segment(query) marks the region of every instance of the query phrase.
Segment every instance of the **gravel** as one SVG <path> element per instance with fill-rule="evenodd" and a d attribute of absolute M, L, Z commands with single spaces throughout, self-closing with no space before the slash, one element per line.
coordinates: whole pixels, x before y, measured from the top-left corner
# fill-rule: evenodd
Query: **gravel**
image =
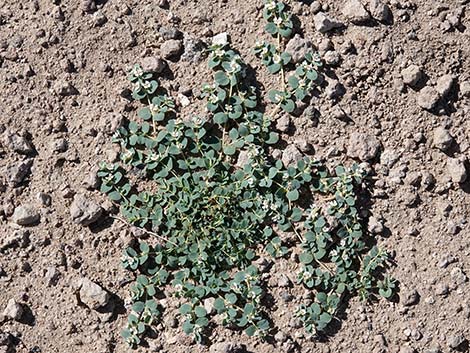
<path fill-rule="evenodd" d="M 8 302 L 3 312 L 3 315 L 7 318 L 17 321 L 21 320 L 22 317 L 24 312 L 22 305 L 18 303 L 13 298 L 8 301 Z"/>
<path fill-rule="evenodd" d="M 386 23 L 391 23 L 392 21 L 392 11 L 391 11 L 389 6 L 381 0 L 370 0 L 369 2 L 369 6 L 370 12 L 373 18 L 381 22 Z"/>
<path fill-rule="evenodd" d="M 333 18 L 331 18 L 324 13 L 322 12 L 318 12 L 314 17 L 314 21 L 315 29 L 321 33 L 325 33 L 330 31 L 334 29 L 343 27 L 344 25 L 343 23 Z"/>
<path fill-rule="evenodd" d="M 438 102 L 440 98 L 439 94 L 434 87 L 429 86 L 426 86 L 418 93 L 417 98 L 417 103 L 421 108 L 426 110 L 430 110 L 434 109 Z"/>
<path fill-rule="evenodd" d="M 405 84 L 413 87 L 414 86 L 423 78 L 423 73 L 419 66 L 415 65 L 411 65 L 401 71 L 401 76 L 402 74 L 403 81 Z"/>
<path fill-rule="evenodd" d="M 464 336 L 460 334 L 456 335 L 453 335 L 447 338 L 447 343 L 448 347 L 454 350 L 457 350 L 462 345 L 466 342 L 466 340 Z"/>
<path fill-rule="evenodd" d="M 403 291 L 405 292 L 401 295 L 401 299 L 402 305 L 407 306 L 413 306 L 419 303 L 420 297 L 419 293 L 414 289 L 410 289 L 412 290 Z"/>
<path fill-rule="evenodd" d="M 72 219 L 75 223 L 80 224 L 84 226 L 88 226 L 93 223 L 97 221 L 101 216 L 103 212 L 103 209 L 93 201 L 87 198 L 82 194 L 76 194 L 70 208 L 70 214 Z"/>
<path fill-rule="evenodd" d="M 291 144 L 286 147 L 282 153 L 282 158 L 281 158 L 284 165 L 284 166 L 288 166 L 293 164 L 300 160 L 303 156 L 301 152 L 299 151 L 295 145 Z"/>
<path fill-rule="evenodd" d="M 147 57 L 143 57 L 141 61 L 141 65 L 144 71 L 152 72 L 153 73 L 158 73 L 156 74 L 163 72 L 167 65 L 165 61 L 161 58 L 157 56 L 151 56 Z"/>
<path fill-rule="evenodd" d="M 291 59 L 292 63 L 296 64 L 302 62 L 305 56 L 312 48 L 312 44 L 309 40 L 302 38 L 299 34 L 295 34 L 289 41 L 286 46 L 285 51 L 291 54 Z"/>
<path fill-rule="evenodd" d="M 447 161 L 447 170 L 449 175 L 451 179 L 454 183 L 464 183 L 467 179 L 467 173 L 465 165 L 465 160 L 457 158 L 448 158 Z"/>
<path fill-rule="evenodd" d="M 439 94 L 443 97 L 447 96 L 451 91 L 454 85 L 454 78 L 452 75 L 448 74 L 443 76 L 442 76 L 437 80 L 436 85 L 436 89 Z"/>
<path fill-rule="evenodd" d="M 182 54 L 183 50 L 183 44 L 181 40 L 179 40 L 171 39 L 166 41 L 162 44 L 160 49 L 162 57 L 166 59 L 176 59 Z"/>
<path fill-rule="evenodd" d="M 22 205 L 15 208 L 12 218 L 13 222 L 14 222 L 19 225 L 26 226 L 34 224 L 40 221 L 40 215 L 39 213 L 34 206 L 30 205 Z"/>
<path fill-rule="evenodd" d="M 444 152 L 446 152 L 452 145 L 454 141 L 453 137 L 450 135 L 449 131 L 444 128 L 445 127 L 438 127 L 434 130 L 433 135 L 433 146 Z"/>
<path fill-rule="evenodd" d="M 110 297 L 109 293 L 103 289 L 100 285 L 86 278 L 82 278 L 80 285 L 80 289 L 79 293 L 80 301 L 86 305 L 90 308 L 96 310 L 105 306 L 108 304 Z"/>
<path fill-rule="evenodd" d="M 28 155 L 34 153 L 35 150 L 33 144 L 24 136 L 19 135 L 15 133 L 12 133 L 7 130 L 3 136 L 3 143 L 11 150 L 18 153 Z"/>
<path fill-rule="evenodd" d="M 360 24 L 367 21 L 371 19 L 370 15 L 362 3 L 358 0 L 349 0 L 342 6 L 342 12 L 345 17 L 351 22 L 355 24 Z"/>
<path fill-rule="evenodd" d="M 28 159 L 21 161 L 7 166 L 5 173 L 9 186 L 15 187 L 19 186 L 30 173 L 31 172 L 31 168 L 33 164 L 33 159 Z"/>
<path fill-rule="evenodd" d="M 378 154 L 380 150 L 381 146 L 380 142 L 373 136 L 357 132 L 353 132 L 350 137 L 347 147 L 347 156 L 358 159 L 362 161 L 368 161 L 374 159 Z"/>

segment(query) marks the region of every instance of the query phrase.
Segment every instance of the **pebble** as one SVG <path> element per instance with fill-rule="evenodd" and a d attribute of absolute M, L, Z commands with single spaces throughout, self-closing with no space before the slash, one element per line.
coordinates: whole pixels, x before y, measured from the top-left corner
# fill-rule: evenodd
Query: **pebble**
<path fill-rule="evenodd" d="M 415 349 L 411 348 L 413 347 L 406 346 L 404 346 L 400 348 L 399 353 L 416 353 Z"/>
<path fill-rule="evenodd" d="M 430 86 L 426 86 L 418 93 L 417 98 L 417 104 L 423 109 L 427 110 L 431 110 L 435 107 L 438 102 L 440 98 L 439 94 L 436 90 L 436 89 Z"/>
<path fill-rule="evenodd" d="M 423 77 L 423 73 L 419 66 L 415 65 L 411 65 L 401 71 L 402 79 L 403 77 L 403 82 L 407 85 L 414 87 Z"/>
<path fill-rule="evenodd" d="M 357 132 L 353 132 L 350 137 L 347 146 L 347 154 L 349 157 L 356 158 L 362 161 L 368 161 L 374 159 L 378 154 L 380 150 L 381 145 L 379 141 L 373 136 Z"/>
<path fill-rule="evenodd" d="M 23 205 L 16 207 L 13 214 L 12 219 L 16 224 L 24 226 L 31 225 L 37 223 L 40 219 L 40 215 L 38 211 L 31 205 Z"/>
<path fill-rule="evenodd" d="M 212 40 L 212 44 L 215 45 L 225 45 L 229 43 L 229 37 L 227 32 L 223 32 L 213 36 Z"/>
<path fill-rule="evenodd" d="M 454 350 L 456 350 L 462 345 L 466 342 L 466 340 L 464 336 L 460 334 L 456 335 L 454 335 L 447 338 L 447 343 L 448 347 Z"/>
<path fill-rule="evenodd" d="M 150 56 L 142 58 L 141 63 L 142 69 L 147 72 L 156 73 L 161 73 L 165 69 L 167 65 L 165 61 L 161 58 L 157 56 Z"/>
<path fill-rule="evenodd" d="M 222 342 L 220 343 L 216 343 L 211 345 L 209 349 L 209 353 L 242 353 L 246 351 L 246 349 L 245 345 L 237 343 L 227 342 Z"/>
<path fill-rule="evenodd" d="M 181 31 L 174 27 L 161 26 L 158 31 L 160 33 L 164 40 L 176 39 L 180 39 L 183 37 L 183 33 Z"/>
<path fill-rule="evenodd" d="M 164 42 L 161 46 L 160 50 L 163 57 L 163 58 L 168 59 L 172 58 L 175 59 L 180 56 L 183 50 L 183 45 L 181 40 L 179 40 L 171 39 Z"/>
<path fill-rule="evenodd" d="M 61 79 L 55 82 L 54 87 L 54 91 L 60 96 L 69 96 L 76 95 L 78 94 L 78 90 L 69 82 L 65 80 Z"/>
<path fill-rule="evenodd" d="M 81 8 L 83 12 L 91 13 L 97 10 L 96 3 L 95 5 L 95 0 L 82 0 L 81 3 Z"/>
<path fill-rule="evenodd" d="M 391 23 L 392 21 L 392 13 L 389 6 L 386 4 L 381 0 L 370 0 L 369 2 L 369 6 L 370 12 L 373 18 L 381 22 L 386 23 Z"/>
<path fill-rule="evenodd" d="M 101 216 L 103 211 L 102 208 L 93 201 L 87 198 L 82 194 L 76 194 L 70 208 L 70 214 L 74 222 L 83 226 L 87 226 L 97 221 Z"/>
<path fill-rule="evenodd" d="M 467 277 L 460 267 L 456 267 L 452 269 L 450 275 L 453 280 L 457 285 L 461 285 L 465 283 L 467 281 Z"/>
<path fill-rule="evenodd" d="M 450 135 L 449 131 L 442 127 L 439 127 L 434 130 L 433 135 L 433 146 L 444 152 L 445 152 L 450 148 L 454 141 L 453 137 Z"/>
<path fill-rule="evenodd" d="M 278 279 L 277 284 L 280 287 L 290 287 L 292 283 L 291 282 L 287 275 L 283 274 L 281 275 L 280 275 Z"/>
<path fill-rule="evenodd" d="M 20 185 L 26 177 L 30 174 L 31 168 L 33 164 L 33 159 L 27 159 L 13 164 L 8 165 L 5 171 L 6 176 L 8 184 L 12 187 L 16 187 Z"/>
<path fill-rule="evenodd" d="M 467 173 L 465 165 L 465 160 L 458 158 L 448 158 L 447 161 L 447 165 L 446 163 L 448 173 L 453 183 L 464 183 L 467 179 Z"/>
<path fill-rule="evenodd" d="M 107 305 L 109 301 L 110 297 L 108 292 L 106 291 L 99 285 L 86 278 L 82 278 L 80 285 L 80 292 L 79 290 L 80 301 L 82 302 L 90 308 L 96 310 Z"/>
<path fill-rule="evenodd" d="M 295 64 L 299 63 L 303 60 L 305 56 L 312 48 L 312 44 L 309 40 L 302 38 L 299 34 L 295 34 L 289 41 L 286 46 L 285 51 L 291 54 L 291 62 Z"/>
<path fill-rule="evenodd" d="M 447 296 L 445 295 L 449 294 L 449 287 L 448 285 L 443 283 L 439 283 L 436 288 L 435 291 L 436 295 L 441 296 Z"/>
<path fill-rule="evenodd" d="M 411 290 L 405 291 L 401 297 L 401 299 L 402 305 L 407 306 L 412 306 L 418 304 L 420 297 L 419 293 L 415 290 L 413 289 Z"/>
<path fill-rule="evenodd" d="M 436 89 L 439 94 L 443 97 L 447 96 L 451 91 L 453 87 L 454 83 L 454 78 L 452 75 L 448 74 L 443 76 L 442 76 L 437 80 L 436 85 Z"/>
<path fill-rule="evenodd" d="M 283 343 L 287 341 L 288 337 L 283 331 L 278 331 L 274 336 L 275 341 L 279 343 Z"/>
<path fill-rule="evenodd" d="M 28 155 L 34 153 L 35 150 L 33 145 L 25 136 L 21 136 L 17 134 L 6 131 L 3 136 L 3 143 L 11 150 L 18 153 Z"/>
<path fill-rule="evenodd" d="M 463 81 L 465 82 L 461 82 L 459 86 L 460 92 L 460 94 L 464 97 L 470 97 L 470 81 Z"/>
<path fill-rule="evenodd" d="M 343 6 L 342 11 L 343 15 L 351 22 L 355 24 L 359 24 L 367 21 L 371 18 L 369 14 L 362 3 L 358 0 L 348 0 Z"/>
<path fill-rule="evenodd" d="M 343 27 L 344 25 L 343 23 L 333 18 L 328 17 L 325 13 L 321 12 L 318 12 L 314 17 L 314 21 L 315 29 L 321 33 L 325 33 L 330 31 L 334 29 Z"/>
<path fill-rule="evenodd" d="M 307 154 L 313 152 L 313 147 L 306 139 L 302 138 L 297 138 L 294 142 L 296 147 L 302 152 Z"/>
<path fill-rule="evenodd" d="M 288 115 L 282 115 L 276 122 L 276 129 L 280 131 L 281 132 L 288 132 L 289 129 L 291 124 L 290 116 Z"/>
<path fill-rule="evenodd" d="M 295 145 L 291 144 L 286 147 L 282 153 L 282 157 L 281 158 L 282 161 L 286 167 L 293 164 L 302 159 L 303 155 L 302 154 L 297 148 Z"/>
<path fill-rule="evenodd" d="M 18 303 L 12 298 L 8 302 L 6 307 L 3 312 L 3 315 L 8 318 L 14 320 L 18 321 L 21 320 L 24 311 L 22 305 Z"/>
<path fill-rule="evenodd" d="M 336 66 L 340 63 L 341 59 L 340 55 L 338 52 L 334 51 L 327 51 L 323 56 L 323 58 L 326 64 L 332 66 Z"/>

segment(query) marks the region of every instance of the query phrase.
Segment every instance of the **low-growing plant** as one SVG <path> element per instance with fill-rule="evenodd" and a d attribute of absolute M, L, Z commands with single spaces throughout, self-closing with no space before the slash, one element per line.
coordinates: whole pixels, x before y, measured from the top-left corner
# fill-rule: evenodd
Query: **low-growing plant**
<path fill-rule="evenodd" d="M 134 86 L 133 97 L 145 105 L 138 111 L 139 121 L 131 121 L 115 133 L 113 141 L 121 146 L 120 163 L 100 165 L 101 190 L 117 203 L 125 222 L 145 230 L 153 240 L 125 249 L 122 260 L 123 266 L 134 274 L 135 281 L 130 290 L 133 303 L 127 325 L 121 334 L 130 346 L 137 346 L 145 334 L 160 319 L 164 309 L 156 298 L 171 286 L 173 295 L 180 297 L 183 304 L 179 308 L 183 331 L 199 342 L 203 340 L 215 314 L 207 312 L 204 302 L 209 297 L 213 302 L 213 306 L 223 325 L 241 328 L 250 336 L 266 337 L 270 332 L 269 314 L 263 304 L 266 289 L 255 261 L 261 256 L 281 257 L 297 252 L 300 265 L 297 282 L 316 293 L 315 302 L 299 306 L 296 315 L 304 322 L 306 330 L 312 334 L 324 330 L 334 318 L 341 304 L 351 295 L 358 294 L 365 299 L 376 293 L 388 298 L 393 294 L 394 280 L 380 275 L 387 262 L 387 253 L 367 244 L 368 237 L 363 231 L 356 205 L 356 189 L 363 181 L 364 173 L 356 164 L 349 167 L 338 166 L 332 173 L 320 162 L 305 158 L 287 167 L 270 156 L 270 147 L 278 142 L 280 136 L 271 130 L 271 117 L 262 113 L 256 88 L 247 84 L 247 67 L 238 53 L 230 49 L 228 43 L 209 46 L 209 66 L 214 72 L 214 82 L 203 86 L 202 97 L 207 101 L 205 117 L 180 118 L 173 101 L 160 86 L 155 76 L 144 71 L 136 64 L 128 78 Z M 265 17 L 270 21 L 267 30 L 276 36 L 289 36 L 294 28 L 284 3 L 270 0 L 266 2 Z M 271 59 L 265 61 L 272 72 L 281 72 L 290 55 L 267 46 L 269 52 L 274 51 Z M 291 98 L 304 99 L 303 93 L 280 91 L 284 100 L 276 100 L 284 110 L 291 111 Z M 297 244 L 283 242 L 278 232 L 294 232 L 298 239 Z M 307 53 L 304 61 L 318 67 L 319 59 Z M 311 74 L 296 68 L 297 77 Z"/>

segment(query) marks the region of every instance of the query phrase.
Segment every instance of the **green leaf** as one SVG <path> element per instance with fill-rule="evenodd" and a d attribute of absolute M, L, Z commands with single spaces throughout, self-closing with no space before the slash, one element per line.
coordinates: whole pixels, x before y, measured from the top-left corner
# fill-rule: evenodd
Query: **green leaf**
<path fill-rule="evenodd" d="M 204 317 L 208 314 L 207 313 L 204 307 L 200 306 L 196 306 L 198 307 L 195 307 L 194 312 L 197 317 Z"/>
<path fill-rule="evenodd" d="M 219 71 L 215 73 L 214 78 L 216 83 L 221 86 L 225 86 L 229 84 L 230 82 L 230 81 L 226 74 L 222 71 Z"/>
<path fill-rule="evenodd" d="M 186 315 L 192 311 L 192 306 L 190 304 L 186 303 L 182 305 L 181 306 L 179 309 L 179 313 L 182 315 Z"/>
<path fill-rule="evenodd" d="M 113 201 L 119 201 L 121 199 L 121 195 L 118 191 L 114 191 L 110 193 L 109 192 L 108 197 Z"/>
<path fill-rule="evenodd" d="M 313 260 L 314 258 L 312 254 L 310 253 L 304 252 L 299 255 L 299 260 L 304 264 L 310 264 Z"/>
<path fill-rule="evenodd" d="M 289 190 L 286 194 L 286 198 L 287 197 L 289 201 L 294 201 L 298 200 L 299 196 L 299 193 L 297 189 L 295 189 L 290 191 Z"/>
<path fill-rule="evenodd" d="M 257 331 L 257 330 L 256 326 L 252 325 L 250 325 L 245 331 L 246 335 L 250 337 L 254 336 Z"/>

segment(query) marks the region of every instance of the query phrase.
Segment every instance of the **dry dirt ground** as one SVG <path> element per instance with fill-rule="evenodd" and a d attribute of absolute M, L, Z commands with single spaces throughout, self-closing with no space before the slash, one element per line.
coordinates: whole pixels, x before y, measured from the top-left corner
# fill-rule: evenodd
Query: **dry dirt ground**
<path fill-rule="evenodd" d="M 129 274 L 120 267 L 120 253 L 131 237 L 128 228 L 102 215 L 89 227 L 75 222 L 70 213 L 74 195 L 83 195 L 86 201 L 108 210 L 112 207 L 96 189 L 96 163 L 117 158 L 110 136 L 124 117 L 135 117 L 135 106 L 126 99 L 126 73 L 130 65 L 147 57 L 164 56 L 162 44 L 174 36 L 184 48 L 169 61 L 163 83 L 175 97 L 182 92 L 195 104 L 183 109 L 183 114 L 199 107 L 196 97 L 202 83 L 211 76 L 198 46 L 218 33 L 229 32 L 233 45 L 255 69 L 259 80 L 268 86 L 273 82 L 251 51 L 257 39 L 264 37 L 261 0 L 169 0 L 169 4 L 156 0 L 87 0 L 0 0 L 0 201 L 0 352 L 129 352 L 118 335 L 126 319 Z M 468 0 L 405 0 L 363 1 L 366 8 L 377 18 L 359 24 L 354 19 L 361 11 L 353 1 L 352 22 L 344 12 L 346 1 L 322 0 L 307 3 L 292 1 L 293 11 L 302 24 L 299 32 L 316 46 L 327 63 L 325 83 L 305 114 L 278 124 L 284 140 L 304 150 L 306 142 L 312 146 L 312 157 L 349 164 L 355 159 L 368 164 L 372 174 L 369 227 L 381 245 L 393 253 L 396 265 L 391 271 L 400 283 L 400 293 L 395 303 L 382 300 L 367 304 L 352 300 L 335 334 L 323 341 L 307 339 L 292 317 L 299 293 L 278 281 L 284 273 L 294 282 L 295 263 L 284 259 L 271 270 L 270 286 L 275 299 L 271 312 L 280 334 L 268 342 L 258 342 L 229 329 L 217 329 L 211 335 L 212 347 L 194 345 L 185 337 L 171 312 L 156 329 L 160 333 L 140 352 L 242 352 L 237 345 L 230 347 L 229 342 L 245 345 L 248 352 L 379 352 L 422 353 L 467 351 L 470 338 L 470 229 L 468 222 L 470 211 L 470 167 L 470 25 Z M 108 306 L 97 311 L 84 304 L 77 287 L 86 277 L 112 294 Z M 315 15 L 320 12 L 345 24 L 342 28 L 322 33 L 316 29 Z M 376 4 L 388 4 L 391 13 L 375 13 Z"/>

